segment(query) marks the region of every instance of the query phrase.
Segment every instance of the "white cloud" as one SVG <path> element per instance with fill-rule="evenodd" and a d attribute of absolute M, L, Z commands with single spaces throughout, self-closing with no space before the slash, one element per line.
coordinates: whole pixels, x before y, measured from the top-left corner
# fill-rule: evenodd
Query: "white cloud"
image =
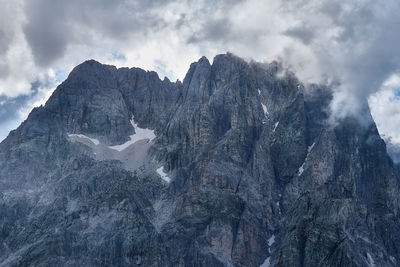
<path fill-rule="evenodd" d="M 93 58 L 101 62 L 121 66 L 138 67 L 159 72 L 161 80 L 165 75 L 172 80 L 183 78 L 191 62 L 204 55 L 211 59 L 214 55 L 229 51 L 246 58 L 261 61 L 280 59 L 297 74 L 304 83 L 320 82 L 327 83 L 338 82 L 332 107 L 334 119 L 359 112 L 364 99 L 378 90 L 389 76 L 398 71 L 400 66 L 397 29 L 400 22 L 400 3 L 396 0 L 381 2 L 366 0 L 347 2 L 336 0 L 292 0 L 288 1 L 274 0 L 265 1 L 251 0 L 199 1 L 179 0 L 125 1 L 92 0 L 84 1 L 18 0 L 12 1 L 0 0 L 2 7 L 0 11 L 0 96 L 11 98 L 32 93 L 30 86 L 33 82 L 42 81 L 52 71 L 63 78 L 76 65 L 89 58 Z M 58 79 L 51 79 L 41 86 L 42 96 L 47 97 L 46 92 L 52 92 Z M 36 98 L 26 105 L 26 109 L 30 109 Z"/>
<path fill-rule="evenodd" d="M 24 22 L 24 15 L 22 11 L 23 1 L 1 1 L 0 3 L 2 7 L 0 14 L 0 94 L 9 97 L 15 97 L 22 94 L 27 94 L 30 92 L 32 80 L 35 74 L 31 71 L 35 70 L 29 47 L 22 32 L 22 25 Z"/>
<path fill-rule="evenodd" d="M 0 79 L 0 95 L 4 95 L 8 97 L 15 97 L 24 94 L 29 94 L 31 88 L 31 84 L 35 79 L 36 74 L 32 71 L 36 69 L 33 63 L 33 61 L 26 43 L 23 37 L 20 33 L 17 33 L 15 38 L 7 52 L 4 58 L 7 63 L 8 73 L 5 78 Z"/>
<path fill-rule="evenodd" d="M 371 112 L 376 122 L 378 129 L 380 133 L 386 140 L 390 140 L 391 143 L 398 145 L 400 145 L 400 133 L 399 129 L 400 121 L 400 76 L 396 75 L 393 75 L 386 81 L 380 91 L 374 94 L 369 97 L 369 103 L 371 108 Z"/>

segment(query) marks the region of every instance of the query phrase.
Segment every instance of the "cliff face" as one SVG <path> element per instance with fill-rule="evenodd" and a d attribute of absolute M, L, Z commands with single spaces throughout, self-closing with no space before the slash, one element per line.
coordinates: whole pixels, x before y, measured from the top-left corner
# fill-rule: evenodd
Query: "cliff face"
<path fill-rule="evenodd" d="M 315 87 L 306 92 L 293 74 L 283 73 L 278 64 L 248 63 L 230 54 L 216 56 L 212 65 L 205 57 L 191 65 L 183 83 L 159 79 L 157 73 L 104 65 L 92 60 L 77 66 L 53 94 L 44 107 L 34 109 L 26 120 L 0 144 L 0 266 L 261 266 L 396 266 L 400 264 L 399 177 L 368 111 L 363 124 L 350 117 L 333 126 L 326 123 L 330 95 L 327 89 Z"/>

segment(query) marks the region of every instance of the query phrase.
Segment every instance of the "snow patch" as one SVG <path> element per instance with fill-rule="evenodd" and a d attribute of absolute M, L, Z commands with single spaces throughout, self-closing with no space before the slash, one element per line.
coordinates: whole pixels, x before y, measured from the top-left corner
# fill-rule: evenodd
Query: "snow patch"
<path fill-rule="evenodd" d="M 148 142 L 150 142 L 155 139 L 156 135 L 155 135 L 153 130 L 149 129 L 140 128 L 134 121 L 134 118 L 132 117 L 131 123 L 135 130 L 134 134 L 130 136 L 130 140 L 125 143 L 120 145 L 110 146 L 108 147 L 111 149 L 119 151 L 123 151 L 131 145 L 140 140 L 146 140 L 147 138 Z"/>
<path fill-rule="evenodd" d="M 266 106 L 267 105 L 265 105 L 262 103 L 261 103 L 263 111 L 264 111 L 264 115 L 267 117 L 269 114 L 268 110 Z"/>
<path fill-rule="evenodd" d="M 313 148 L 315 144 L 315 142 L 310 146 L 308 148 L 308 153 L 310 153 Z"/>
<path fill-rule="evenodd" d="M 100 143 L 98 139 L 91 138 L 85 135 L 81 134 L 68 134 L 69 137 L 76 137 L 84 139 L 86 139 L 90 140 L 93 144 L 97 145 L 101 144 Z"/>
<path fill-rule="evenodd" d="M 367 255 L 368 259 L 369 267 L 375 267 L 375 263 L 372 257 L 368 252 Z"/>
<path fill-rule="evenodd" d="M 309 155 L 313 148 L 315 144 L 315 142 L 310 146 L 309 146 L 307 150 L 308 152 L 306 157 L 302 165 L 299 167 L 298 172 L 298 176 L 301 176 L 305 169 L 304 169 L 306 161 L 308 160 Z"/>
<path fill-rule="evenodd" d="M 278 201 L 277 200 L 276 204 L 278 208 L 278 212 L 281 216 L 280 202 Z"/>
<path fill-rule="evenodd" d="M 268 247 L 269 245 L 268 251 L 270 255 L 271 253 L 271 247 L 275 242 L 275 235 L 272 235 L 268 240 Z M 270 267 L 271 265 L 270 261 L 270 257 L 267 257 L 264 262 L 259 266 L 262 267 Z"/>
<path fill-rule="evenodd" d="M 272 246 L 275 242 L 275 235 L 273 235 L 268 239 L 268 243 L 269 249 L 268 247 L 268 251 L 271 255 L 271 248 Z"/>
<path fill-rule="evenodd" d="M 264 260 L 263 264 L 260 265 L 260 267 L 270 267 L 270 257 L 267 257 L 265 261 Z"/>
<path fill-rule="evenodd" d="M 298 172 L 298 176 L 301 176 L 304 171 L 305 160 L 303 163 L 299 168 Z"/>
<path fill-rule="evenodd" d="M 275 235 L 272 235 L 268 240 L 268 244 L 270 248 L 275 242 Z"/>
<path fill-rule="evenodd" d="M 258 94 L 261 95 L 261 91 L 262 90 L 258 89 Z"/>
<path fill-rule="evenodd" d="M 274 127 L 273 132 L 275 132 L 279 124 L 279 121 L 275 123 Z"/>
<path fill-rule="evenodd" d="M 159 174 L 162 179 L 168 183 L 172 180 L 168 177 L 167 173 L 165 173 L 163 169 L 165 168 L 162 166 L 156 170 L 158 174 Z"/>

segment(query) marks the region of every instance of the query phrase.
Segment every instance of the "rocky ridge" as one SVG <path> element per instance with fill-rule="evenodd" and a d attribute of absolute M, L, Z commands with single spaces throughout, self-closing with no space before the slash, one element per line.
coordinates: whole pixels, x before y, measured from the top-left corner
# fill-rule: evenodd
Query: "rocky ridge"
<path fill-rule="evenodd" d="M 159 79 L 158 74 L 135 68 L 117 68 L 89 60 L 76 67 L 54 93 L 43 107 L 35 108 L 26 120 L 0 144 L 0 266 L 276 266 L 397 266 L 400 261 L 399 176 L 368 110 L 363 123 L 350 116 L 334 126 L 327 123 L 330 94 L 327 88 L 315 86 L 306 91 L 294 74 L 285 71 L 278 63 L 264 64 L 248 62 L 230 54 L 216 56 L 212 64 L 204 57 L 192 64 L 182 83 Z"/>

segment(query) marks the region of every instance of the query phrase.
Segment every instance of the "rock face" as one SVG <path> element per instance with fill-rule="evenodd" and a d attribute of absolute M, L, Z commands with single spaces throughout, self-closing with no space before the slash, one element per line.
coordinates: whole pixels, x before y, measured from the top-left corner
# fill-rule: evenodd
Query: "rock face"
<path fill-rule="evenodd" d="M 216 56 L 212 64 L 204 57 L 191 65 L 183 83 L 159 79 L 156 73 L 134 68 L 117 68 L 89 60 L 77 66 L 53 94 L 44 107 L 35 108 L 26 120 L 0 144 L 0 266 L 400 266 L 399 175 L 367 109 L 363 123 L 350 116 L 334 126 L 327 123 L 330 94 L 328 89 L 316 86 L 307 91 L 293 74 L 284 72 L 278 63 L 265 64 L 248 63 L 230 54 Z"/>

